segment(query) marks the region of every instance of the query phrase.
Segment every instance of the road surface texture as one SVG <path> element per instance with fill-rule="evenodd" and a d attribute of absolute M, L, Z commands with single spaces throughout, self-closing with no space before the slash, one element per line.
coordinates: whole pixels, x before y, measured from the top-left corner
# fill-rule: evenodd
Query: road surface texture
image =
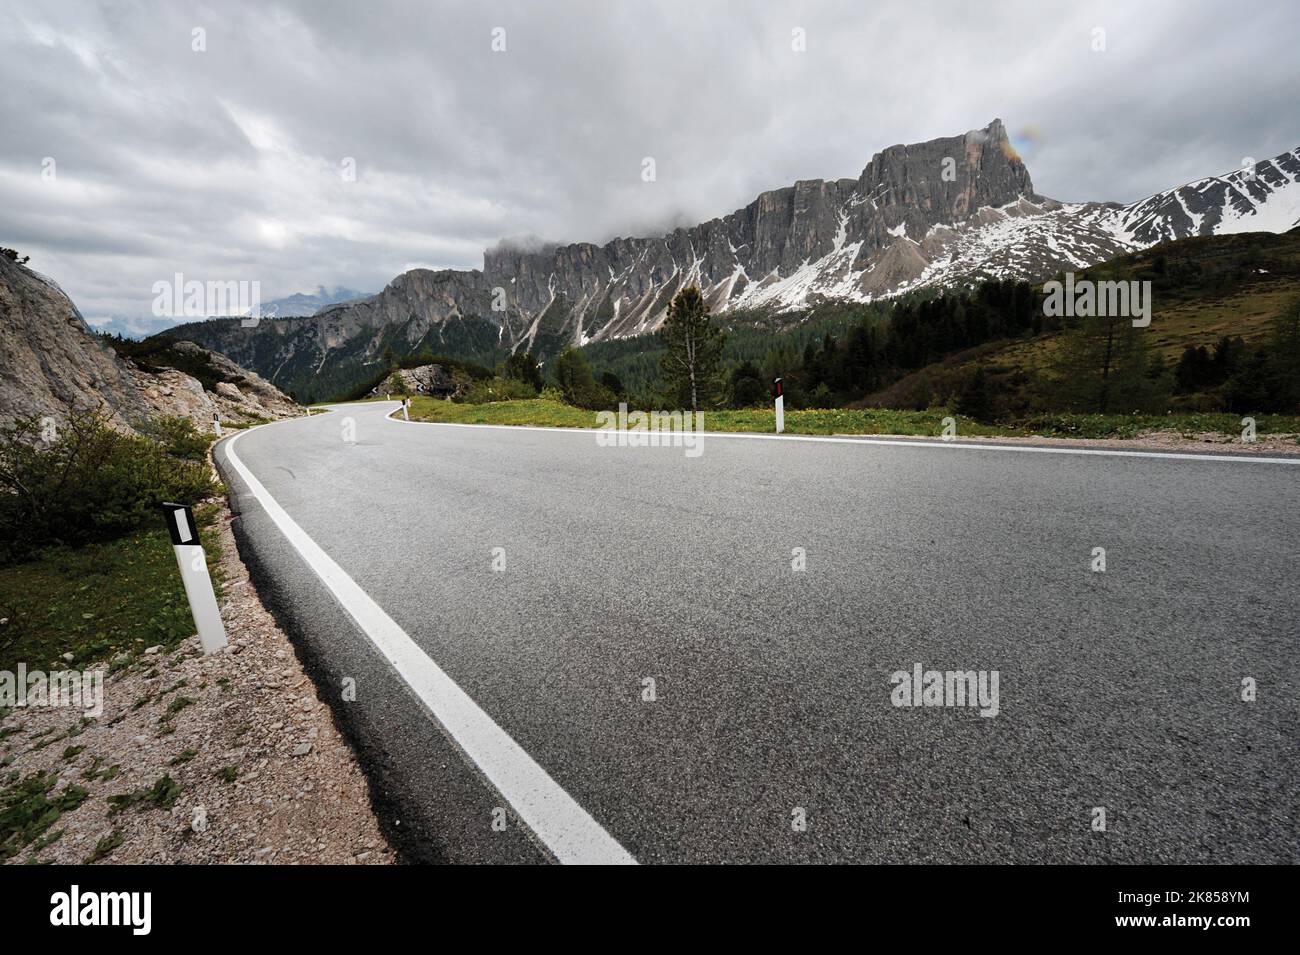
<path fill-rule="evenodd" d="M 359 749 L 383 818 L 414 859 L 459 862 L 514 861 L 1012 863 L 1300 862 L 1300 608 L 1295 579 L 1300 537 L 1300 466 L 1279 462 L 958 448 L 951 445 L 706 436 L 698 458 L 679 448 L 600 448 L 593 433 L 407 423 L 387 418 L 396 402 L 359 405 L 248 431 L 219 445 L 218 462 L 233 492 L 241 549 Z M 892 673 L 923 670 L 998 671 L 998 714 L 986 717 L 970 706 L 895 706 Z M 327 557 L 310 559 L 268 510 L 267 500 Z M 414 645 L 386 657 L 375 640 Z M 1105 572 L 1092 570 L 1097 547 L 1105 548 Z"/>

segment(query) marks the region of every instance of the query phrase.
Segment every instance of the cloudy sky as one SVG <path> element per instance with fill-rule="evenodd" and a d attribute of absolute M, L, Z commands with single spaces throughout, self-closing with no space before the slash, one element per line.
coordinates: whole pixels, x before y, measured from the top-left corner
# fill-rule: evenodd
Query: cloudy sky
<path fill-rule="evenodd" d="M 1299 8 L 1294 1 L 1229 2 L 834 2 L 537 0 L 457 2 L 94 2 L 0 0 L 0 243 L 32 256 L 31 265 L 60 282 L 90 321 L 150 315 L 153 283 L 178 273 L 201 280 L 258 280 L 264 300 L 324 285 L 374 291 L 411 266 L 478 268 L 483 248 L 505 237 L 602 242 L 617 235 L 650 234 L 731 212 L 760 192 L 800 179 L 854 177 L 882 146 L 956 134 L 1001 117 L 1015 136 L 1039 192 L 1058 198 L 1128 200 L 1300 145 Z M 654 157 L 657 180 L 642 180 L 643 158 Z"/>

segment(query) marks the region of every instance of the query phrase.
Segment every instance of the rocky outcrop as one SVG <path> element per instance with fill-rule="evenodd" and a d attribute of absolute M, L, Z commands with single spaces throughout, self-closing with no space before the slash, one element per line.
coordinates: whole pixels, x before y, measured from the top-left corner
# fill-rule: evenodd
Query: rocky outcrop
<path fill-rule="evenodd" d="M 203 429 L 211 428 L 215 414 L 225 423 L 236 424 L 294 416 L 302 412 L 300 407 L 263 378 L 237 365 L 226 357 L 206 350 L 193 343 L 181 341 L 174 346 L 180 352 L 205 359 L 223 379 L 215 382 L 212 390 L 205 389 L 199 380 L 176 369 L 166 368 L 147 370 L 128 360 L 136 388 L 147 403 L 152 416 L 186 417 Z"/>
<path fill-rule="evenodd" d="M 440 365 L 431 364 L 394 372 L 404 381 L 406 392 L 440 398 L 451 398 L 470 383 L 468 377 L 462 373 L 457 375 Z M 391 394 L 391 379 L 386 379 L 369 392 L 372 397 Z"/>
<path fill-rule="evenodd" d="M 51 280 L 0 255 L 0 425 L 29 417 L 63 418 L 71 412 L 103 410 L 120 429 L 147 431 L 151 419 L 160 416 L 186 416 L 202 429 L 211 427 L 214 414 L 231 423 L 289 416 L 301 412 L 296 403 L 258 375 L 239 366 L 225 356 L 208 351 L 191 342 L 178 342 L 172 347 L 183 356 L 203 363 L 215 380 L 216 391 L 207 391 L 198 379 L 175 368 L 140 365 L 123 357 L 91 331 L 69 297 Z"/>

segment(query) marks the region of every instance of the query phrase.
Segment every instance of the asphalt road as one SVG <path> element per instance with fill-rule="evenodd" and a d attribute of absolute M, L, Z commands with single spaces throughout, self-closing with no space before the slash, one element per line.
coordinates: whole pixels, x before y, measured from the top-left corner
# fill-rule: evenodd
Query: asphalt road
<path fill-rule="evenodd" d="M 603 448 L 591 433 L 412 424 L 386 419 L 388 404 L 355 405 L 238 435 L 233 452 L 279 506 L 595 825 L 639 862 L 1300 862 L 1300 596 L 1300 465 L 890 444 L 706 436 L 698 458 L 678 448 Z M 363 755 L 383 820 L 417 860 L 537 862 L 555 858 L 553 840 L 527 826 L 454 730 L 438 721 L 232 467 L 228 440 L 217 455 L 234 497 L 241 550 Z M 893 672 L 923 670 L 998 671 L 998 715 L 967 706 L 894 706 Z M 1091 570 L 1095 547 L 1106 548 L 1106 572 Z M 1254 679 L 1258 698 L 1242 701 L 1242 679 Z M 792 570 L 792 549 L 804 548 L 807 569 Z M 494 548 L 504 549 L 505 570 L 494 570 Z"/>

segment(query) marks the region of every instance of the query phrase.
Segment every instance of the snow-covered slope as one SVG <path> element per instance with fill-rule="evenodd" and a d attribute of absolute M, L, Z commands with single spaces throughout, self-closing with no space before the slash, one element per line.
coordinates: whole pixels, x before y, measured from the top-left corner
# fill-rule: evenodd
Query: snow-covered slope
<path fill-rule="evenodd" d="M 864 300 L 885 297 L 928 286 L 952 287 L 987 278 L 1011 278 L 1036 281 L 1058 272 L 1084 268 L 1134 250 L 1185 237 L 1258 231 L 1285 232 L 1300 225 L 1300 148 L 1221 176 L 1207 177 L 1123 206 L 1110 203 L 1062 203 L 1040 197 L 1024 197 L 1002 206 L 981 208 L 963 222 L 933 225 L 919 241 L 902 233 L 874 260 L 858 271 L 828 256 L 761 290 L 732 300 L 731 306 L 765 305 L 797 309 L 818 297 Z M 891 275 L 874 291 L 863 289 L 864 278 L 883 268 Z"/>
<path fill-rule="evenodd" d="M 1116 232 L 1139 247 L 1192 235 L 1228 234 L 1254 231 L 1285 232 L 1300 224 L 1300 148 L 1221 176 L 1205 178 L 1153 196 L 1123 208 L 1116 217 Z"/>

